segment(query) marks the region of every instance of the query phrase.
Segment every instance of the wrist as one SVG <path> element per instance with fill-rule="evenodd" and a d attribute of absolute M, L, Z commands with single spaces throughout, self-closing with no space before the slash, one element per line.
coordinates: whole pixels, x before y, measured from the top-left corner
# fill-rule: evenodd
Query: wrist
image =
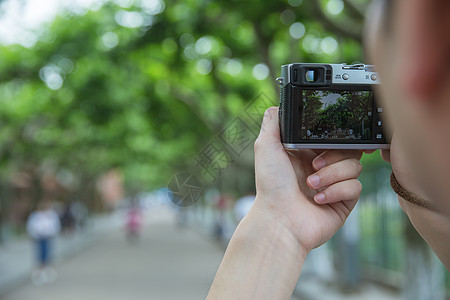
<path fill-rule="evenodd" d="M 241 222 L 236 230 L 228 247 L 227 252 L 234 259 L 235 265 L 242 269 L 239 275 L 235 274 L 233 279 L 227 278 L 233 282 L 234 287 L 241 285 L 246 286 L 246 293 L 242 294 L 242 288 L 239 294 L 242 298 L 247 298 L 244 296 L 247 292 L 254 298 L 258 299 L 262 298 L 273 299 L 287 299 L 291 296 L 299 277 L 303 263 L 308 252 L 285 227 L 282 223 L 267 215 L 258 209 L 260 207 L 253 207 L 249 213 Z"/>
<path fill-rule="evenodd" d="M 261 211 L 256 202 L 250 212 L 239 224 L 227 248 L 224 258 L 215 278 L 207 299 L 289 299 L 291 296 L 299 277 L 302 266 L 307 253 L 284 226 Z"/>
<path fill-rule="evenodd" d="M 289 250 L 292 255 L 304 260 L 306 256 L 311 250 L 298 240 L 291 225 L 288 221 L 287 217 L 275 213 L 261 206 L 257 198 L 250 212 L 242 221 L 239 225 L 237 230 L 238 236 L 247 242 L 257 244 L 263 247 L 269 251 Z"/>

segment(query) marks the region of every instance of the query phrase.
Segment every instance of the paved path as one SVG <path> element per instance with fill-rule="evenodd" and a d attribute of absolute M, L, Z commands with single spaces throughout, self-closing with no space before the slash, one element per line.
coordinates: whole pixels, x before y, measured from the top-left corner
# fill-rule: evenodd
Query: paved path
<path fill-rule="evenodd" d="M 29 279 L 32 268 L 33 269 L 35 262 L 34 246 L 31 240 L 25 236 L 15 240 L 11 240 L 0 246 L 0 298 L 14 288 L 21 285 Z M 98 237 L 104 235 L 104 233 L 115 231 L 122 226 L 123 220 L 123 214 L 118 213 L 114 214 L 109 214 L 99 215 L 90 219 L 84 231 L 78 231 L 74 234 L 60 236 L 52 243 L 56 246 L 54 249 L 54 260 L 58 262 L 63 261 L 72 256 L 84 250 L 87 246 L 91 245 L 96 241 Z"/>
<path fill-rule="evenodd" d="M 93 237 L 95 240 L 78 249 L 71 257 L 62 257 L 56 265 L 59 276 L 55 282 L 39 287 L 33 285 L 28 277 L 21 286 L 0 297 L 3 300 L 121 300 L 159 299 L 166 300 L 204 299 L 208 291 L 223 255 L 223 246 L 215 243 L 203 233 L 199 233 L 204 226 L 196 226 L 195 230 L 188 228 L 177 228 L 173 213 L 168 210 L 157 210 L 147 216 L 147 224 L 139 241 L 132 243 L 128 242 L 123 231 L 120 214 L 105 222 L 100 222 L 102 229 Z M 365 286 L 360 293 L 351 295 L 342 294 L 332 286 L 314 279 L 305 277 L 299 290 L 302 299 L 339 300 L 350 299 L 399 299 L 399 295 L 394 295 L 375 286 Z M 19 259 L 23 253 L 17 252 Z M 26 254 L 23 259 L 30 260 Z"/>
<path fill-rule="evenodd" d="M 223 255 L 223 249 L 190 229 L 182 229 L 176 228 L 172 215 L 167 212 L 158 212 L 148 216 L 148 224 L 139 241 L 135 243 L 128 243 L 122 230 L 106 234 L 97 242 L 83 252 L 67 260 L 56 265 L 59 275 L 56 282 L 38 287 L 32 285 L 30 281 L 1 298 L 7 300 L 49 299 L 76 300 L 83 299 L 104 300 L 125 299 L 129 300 L 138 299 L 201 299 L 205 297 Z"/>

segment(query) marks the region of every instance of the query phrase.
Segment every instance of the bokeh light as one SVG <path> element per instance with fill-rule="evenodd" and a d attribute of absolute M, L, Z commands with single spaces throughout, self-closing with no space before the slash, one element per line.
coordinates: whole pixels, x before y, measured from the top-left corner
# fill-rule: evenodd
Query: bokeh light
<path fill-rule="evenodd" d="M 269 68 L 266 64 L 262 63 L 259 63 L 253 67 L 252 73 L 254 78 L 258 80 L 262 80 L 266 79 L 269 75 Z"/>
<path fill-rule="evenodd" d="M 289 29 L 289 32 L 292 38 L 297 39 L 299 39 L 303 37 L 305 33 L 306 30 L 304 25 L 300 22 L 296 22 L 291 25 Z"/>
<path fill-rule="evenodd" d="M 344 4 L 342 0 L 329 0 L 326 7 L 327 8 L 327 12 L 333 15 L 337 15 L 341 13 L 342 12 L 344 8 Z"/>

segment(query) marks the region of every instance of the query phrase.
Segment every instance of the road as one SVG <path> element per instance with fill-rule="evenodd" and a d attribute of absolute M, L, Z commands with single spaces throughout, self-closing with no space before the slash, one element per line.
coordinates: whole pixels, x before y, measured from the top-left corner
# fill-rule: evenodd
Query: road
<path fill-rule="evenodd" d="M 63 256 L 55 266 L 58 272 L 57 281 L 41 286 L 33 286 L 30 279 L 0 298 L 4 300 L 139 300 L 144 299 L 175 300 L 204 299 L 208 291 L 225 250 L 222 244 L 218 244 L 205 234 L 209 230 L 200 231 L 198 226 L 178 228 L 173 211 L 166 209 L 158 209 L 146 215 L 146 225 L 139 240 L 133 244 L 127 241 L 121 224 L 124 217 L 116 215 L 107 223 L 103 222 L 99 236 L 85 246 L 81 246 L 71 257 Z M 302 299 L 340 300 L 347 299 L 401 299 L 400 295 L 371 284 L 363 284 L 360 291 L 351 295 L 343 293 L 328 282 L 307 275 L 302 280 L 302 287 L 298 292 L 302 295 Z M 17 258 L 10 258 L 11 261 L 25 260 L 30 258 L 17 250 Z M 76 239 L 69 247 L 76 244 Z M 294 295 L 291 300 L 297 299 Z"/>
<path fill-rule="evenodd" d="M 169 212 L 157 212 L 148 216 L 148 222 L 139 240 L 134 243 L 128 242 L 122 230 L 108 233 L 104 235 L 94 244 L 82 252 L 57 264 L 58 277 L 56 281 L 42 286 L 33 286 L 31 280 L 3 297 L 6 300 L 45 300 L 50 299 L 77 300 L 81 299 L 104 300 L 125 299 L 129 300 L 138 299 L 204 299 L 210 286 L 223 254 L 223 247 L 214 243 L 206 237 L 188 228 L 176 228 L 174 218 Z"/>

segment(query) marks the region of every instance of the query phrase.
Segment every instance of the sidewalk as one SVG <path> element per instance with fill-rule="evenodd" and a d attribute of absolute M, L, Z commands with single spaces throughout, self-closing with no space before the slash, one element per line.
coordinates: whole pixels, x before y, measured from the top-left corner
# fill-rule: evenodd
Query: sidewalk
<path fill-rule="evenodd" d="M 147 224 L 138 241 L 131 243 L 126 239 L 122 226 L 123 214 L 97 220 L 94 230 L 89 235 L 77 237 L 70 241 L 59 240 L 60 259 L 55 266 L 59 274 L 56 282 L 38 287 L 30 283 L 30 272 L 32 264 L 32 256 L 29 250 L 31 245 L 27 241 L 9 246 L 8 251 L 0 250 L 0 281 L 6 286 L 6 277 L 11 278 L 14 272 L 16 279 L 14 289 L 9 288 L 9 293 L 0 296 L 4 300 L 42 300 L 50 299 L 77 300 L 154 299 L 176 300 L 181 299 L 204 299 L 209 289 L 223 255 L 224 246 L 215 242 L 209 237 L 210 227 L 201 222 L 183 228 L 177 227 L 174 212 L 167 209 L 157 209 L 146 215 Z M 310 276 L 306 272 L 302 278 L 295 295 L 305 300 L 377 299 L 396 300 L 401 297 L 373 284 L 363 284 L 359 293 L 345 294 L 340 291 L 335 284 Z M 191 222 L 195 219 L 191 213 Z M 203 221 L 209 220 L 203 216 Z"/>
<path fill-rule="evenodd" d="M 167 210 L 160 211 L 148 214 L 147 219 L 147 225 L 139 240 L 134 243 L 128 242 L 122 230 L 113 230 L 108 233 L 104 233 L 95 243 L 77 255 L 56 264 L 59 275 L 56 282 L 39 287 L 34 286 L 28 281 L 0 299 L 6 300 L 49 299 L 61 299 L 68 300 L 83 299 L 104 300 L 125 299 L 129 300 L 138 299 L 204 299 L 209 289 L 217 269 L 222 258 L 224 249 L 190 228 L 177 228 L 173 213 Z"/>
<path fill-rule="evenodd" d="M 35 257 L 32 240 L 26 237 L 17 240 L 11 241 L 4 245 L 0 246 L 0 297 L 15 288 L 30 280 L 31 271 L 35 265 Z M 97 238 L 106 232 L 116 229 L 120 226 L 120 215 L 115 214 L 109 215 L 98 216 L 90 220 L 85 230 L 70 235 L 60 236 L 54 241 L 54 261 L 57 263 L 74 255 L 93 244 Z"/>

